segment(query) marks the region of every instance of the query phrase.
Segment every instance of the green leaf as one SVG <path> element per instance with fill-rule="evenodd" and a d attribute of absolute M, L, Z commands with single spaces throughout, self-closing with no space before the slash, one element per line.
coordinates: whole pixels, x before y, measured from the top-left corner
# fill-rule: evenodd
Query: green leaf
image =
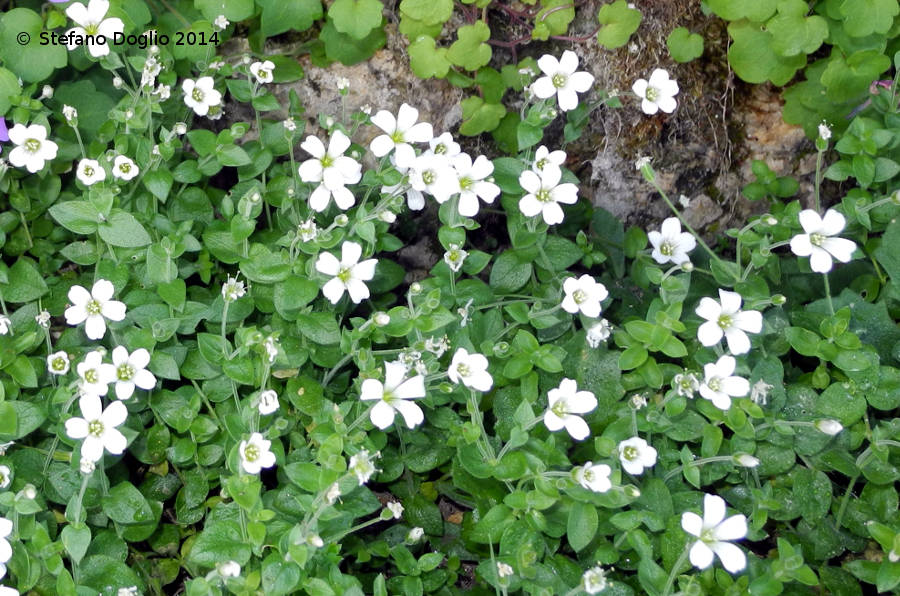
<path fill-rule="evenodd" d="M 340 329 L 332 314 L 327 312 L 312 312 L 314 313 L 302 314 L 297 317 L 299 329 L 303 336 L 316 343 L 324 345 L 330 345 L 339 343 L 340 339 Z"/>
<path fill-rule="evenodd" d="M 194 6 L 202 12 L 205 18 L 211 22 L 215 20 L 218 15 L 224 15 L 228 20 L 238 22 L 248 18 L 254 13 L 254 0 L 194 0 Z"/>
<path fill-rule="evenodd" d="M 667 39 L 667 45 L 669 53 L 676 62 L 688 62 L 701 56 L 703 52 L 704 46 L 703 38 L 699 34 L 691 33 L 686 27 L 678 27 L 671 32 Z"/>
<path fill-rule="evenodd" d="M 328 15 L 337 30 L 359 40 L 364 38 L 375 28 L 382 24 L 382 14 L 384 7 L 379 0 L 335 0 L 328 10 Z"/>
<path fill-rule="evenodd" d="M 30 302 L 39 298 L 48 292 L 48 288 L 44 280 L 44 276 L 38 271 L 32 261 L 25 257 L 20 257 L 10 269 L 8 273 L 9 283 L 3 286 L 2 295 L 6 301 L 14 303 Z"/>
<path fill-rule="evenodd" d="M 830 479 L 822 472 L 799 467 L 794 474 L 793 498 L 798 507 L 801 514 L 806 521 L 813 523 L 821 521 L 830 509 L 832 497 L 832 488 Z"/>
<path fill-rule="evenodd" d="M 314 22 L 323 16 L 322 4 L 320 0 L 292 0 L 288 2 L 281 0 L 256 0 L 257 5 L 261 7 L 261 18 L 260 31 L 266 37 L 271 37 L 290 30 L 300 32 L 310 28 Z"/>
<path fill-rule="evenodd" d="M 828 24 L 824 17 L 816 15 L 807 17 L 808 9 L 807 3 L 802 0 L 780 0 L 778 7 L 778 15 L 766 22 L 766 28 L 774 37 L 772 47 L 775 52 L 782 56 L 794 56 L 802 53 L 811 54 L 819 48 L 828 35 Z"/>
<path fill-rule="evenodd" d="M 246 165 L 252 163 L 251 159 L 244 149 L 232 144 L 228 144 L 217 148 L 215 153 L 218 161 L 221 165 L 235 167 Z"/>
<path fill-rule="evenodd" d="M 816 402 L 816 409 L 824 417 L 837 419 L 843 426 L 847 427 L 863 417 L 866 411 L 866 401 L 864 396 L 856 391 L 849 391 L 844 383 L 833 383 L 821 394 Z"/>
<path fill-rule="evenodd" d="M 489 45 L 485 43 L 490 37 L 490 29 L 484 21 L 478 21 L 471 25 L 464 25 L 457 30 L 458 40 L 452 44 L 447 53 L 449 61 L 470 71 L 474 71 L 487 64 L 491 60 L 492 51 Z"/>
<path fill-rule="evenodd" d="M 66 201 L 52 205 L 48 211 L 53 218 L 61 225 L 67 229 L 78 234 L 92 234 L 96 232 L 98 224 L 101 220 L 99 211 L 88 201 Z"/>
<path fill-rule="evenodd" d="M 146 173 L 143 179 L 144 186 L 156 197 L 161 201 L 165 202 L 169 194 L 173 181 L 173 176 L 168 170 L 158 169 Z"/>
<path fill-rule="evenodd" d="M 153 241 L 141 223 L 129 213 L 119 210 L 114 210 L 107 221 L 101 223 L 98 227 L 98 232 L 101 238 L 112 246 L 134 248 L 145 246 Z"/>
<path fill-rule="evenodd" d="M 115 522 L 122 524 L 129 524 L 144 523 L 153 520 L 153 513 L 148 502 L 141 492 L 129 482 L 122 482 L 109 490 L 108 494 L 102 498 L 102 506 L 104 514 Z"/>
<path fill-rule="evenodd" d="M 365 38 L 358 40 L 337 30 L 330 17 L 322 28 L 319 38 L 324 44 L 326 53 L 329 59 L 339 61 L 343 64 L 349 66 L 365 61 L 386 43 L 386 35 L 382 27 L 375 27 Z"/>
<path fill-rule="evenodd" d="M 891 60 L 879 51 L 875 50 L 857 51 L 846 58 L 839 52 L 834 52 L 828 60 L 828 64 L 821 77 L 821 83 L 825 87 L 828 99 L 839 103 L 851 100 L 865 93 L 872 81 L 891 66 Z"/>
<path fill-rule="evenodd" d="M 453 0 L 402 0 L 399 7 L 402 14 L 416 20 L 426 25 L 432 25 L 441 24 L 448 21 L 453 11 Z"/>
<path fill-rule="evenodd" d="M 64 547 L 69 556 L 76 565 L 82 560 L 91 542 L 91 532 L 89 528 L 85 526 L 78 528 L 70 524 L 65 526 L 60 533 L 60 537 Z"/>
<path fill-rule="evenodd" d="M 731 21 L 737 20 L 745 18 L 754 23 L 760 23 L 765 21 L 775 13 L 777 0 L 708 0 L 707 4 L 711 10 L 724 19 Z"/>
<path fill-rule="evenodd" d="M 597 531 L 599 521 L 596 507 L 592 504 L 579 502 L 574 502 L 569 512 L 567 523 L 567 538 L 572 548 L 577 552 L 581 551 L 590 543 Z"/>
<path fill-rule="evenodd" d="M 900 7 L 896 0 L 843 0 L 839 5 L 838 11 L 843 20 L 843 26 L 847 34 L 853 37 L 864 37 L 874 33 L 885 34 L 890 30 L 894 19 L 900 12 Z"/>
<path fill-rule="evenodd" d="M 424 79 L 433 77 L 440 78 L 445 77 L 450 67 L 446 48 L 436 48 L 434 37 L 422 35 L 407 47 L 410 58 L 410 67 L 417 76 Z"/>
<path fill-rule="evenodd" d="M 249 561 L 251 553 L 250 547 L 242 537 L 240 528 L 236 522 L 229 520 L 223 520 L 209 523 L 193 543 L 187 558 L 191 563 L 205 567 L 214 567 L 217 562 L 232 560 L 243 566 Z"/>
<path fill-rule="evenodd" d="M 0 17 L 0 52 L 5 68 L 27 82 L 36 82 L 49 79 L 55 69 L 65 67 L 68 60 L 68 53 L 66 47 L 60 44 L 41 44 L 41 34 L 44 28 L 42 19 L 38 14 L 27 8 L 13 8 Z M 20 44 L 23 39 L 27 41 L 25 45 Z"/>
<path fill-rule="evenodd" d="M 491 269 L 490 278 L 490 285 L 496 290 L 502 292 L 515 292 L 526 284 L 530 279 L 532 270 L 532 266 L 530 262 L 521 262 L 515 251 L 507 250 L 502 253 L 495 261 Z"/>
<path fill-rule="evenodd" d="M 91 588 L 100 594 L 110 586 L 136 586 L 139 593 L 146 590 L 144 582 L 128 565 L 121 561 L 106 555 L 91 555 L 82 561 L 79 567 L 79 586 Z"/>
<path fill-rule="evenodd" d="M 21 87 L 18 82 L 18 78 L 12 72 L 5 68 L 0 67 L 0 115 L 5 114 L 11 106 L 11 102 L 10 97 L 19 95 L 21 92 Z"/>
<path fill-rule="evenodd" d="M 506 108 L 500 104 L 485 103 L 481 97 L 473 96 L 461 101 L 464 121 L 460 127 L 459 132 L 464 135 L 469 136 L 475 136 L 494 129 L 498 126 L 501 120 L 506 114 Z"/>
<path fill-rule="evenodd" d="M 777 85 L 784 85 L 792 78 L 796 72 L 806 64 L 806 54 L 784 57 L 778 55 L 773 48 L 774 37 L 771 33 L 748 21 L 743 20 L 729 24 L 728 31 L 733 41 L 728 50 L 728 62 L 742 80 L 752 83 L 762 83 L 768 80 Z"/>
<path fill-rule="evenodd" d="M 293 320 L 299 310 L 305 306 L 314 299 L 319 293 L 319 289 L 318 285 L 307 279 L 299 277 L 289 277 L 275 286 L 274 297 L 274 303 L 276 311 L 282 316 L 289 320 Z"/>
<path fill-rule="evenodd" d="M 608 49 L 613 49 L 621 47 L 627 43 L 631 36 L 638 28 L 642 19 L 642 15 L 640 11 L 629 7 L 626 0 L 617 0 L 611 4 L 607 4 L 601 7 L 598 13 L 598 21 L 602 26 L 597 35 L 597 42 Z"/>
<path fill-rule="evenodd" d="M 93 81 L 89 80 L 80 80 L 59 85 L 55 90 L 53 100 L 60 110 L 63 105 L 69 105 L 75 108 L 78 114 L 78 125 L 83 137 L 88 138 L 93 138 L 97 132 L 109 119 L 109 113 L 116 103 L 112 90 L 98 91 Z"/>
<path fill-rule="evenodd" d="M 567 0 L 542 0 L 541 4 L 542 8 L 535 17 L 536 31 L 539 26 L 545 27 L 544 32 L 548 35 L 564 35 L 568 30 L 569 24 L 575 19 L 575 5 Z"/>
<path fill-rule="evenodd" d="M 881 239 L 881 243 L 874 253 L 876 259 L 889 275 L 892 283 L 896 288 L 900 288 L 900 251 L 896 251 L 896 247 L 900 245 L 900 220 L 895 219 L 887 227 Z"/>

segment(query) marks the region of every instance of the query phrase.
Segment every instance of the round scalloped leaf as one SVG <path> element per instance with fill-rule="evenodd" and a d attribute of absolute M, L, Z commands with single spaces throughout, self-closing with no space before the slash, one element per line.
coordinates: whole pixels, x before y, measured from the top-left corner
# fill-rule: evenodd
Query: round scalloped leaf
<path fill-rule="evenodd" d="M 900 6 L 896 0 L 843 0 L 839 8 L 843 21 L 844 28 L 848 35 L 855 37 L 864 37 L 873 33 L 886 34 L 891 28 L 895 17 L 900 13 Z"/>
<path fill-rule="evenodd" d="M 767 30 L 773 35 L 772 49 L 781 56 L 793 56 L 801 53 L 810 54 L 816 51 L 822 44 L 829 33 L 827 21 L 822 16 L 814 15 L 807 18 L 807 4 L 802 0 L 782 0 L 778 8 L 778 14 L 770 20 L 766 25 Z"/>
<path fill-rule="evenodd" d="M 238 22 L 246 19 L 253 15 L 255 7 L 253 0 L 194 0 L 195 7 L 200 10 L 204 17 L 212 22 L 220 15 L 224 15 L 229 21 Z"/>
<path fill-rule="evenodd" d="M 435 48 L 435 40 L 428 36 L 422 35 L 408 46 L 411 70 L 419 77 L 424 79 L 433 77 L 440 78 L 445 77 L 450 67 L 450 63 L 447 58 L 447 48 Z"/>
<path fill-rule="evenodd" d="M 458 40 L 452 44 L 447 53 L 447 58 L 453 63 L 470 71 L 474 71 L 487 64 L 491 60 L 492 51 L 489 45 L 485 43 L 490 37 L 490 29 L 482 20 L 473 24 L 460 27 L 457 32 Z"/>
<path fill-rule="evenodd" d="M 625 0 L 617 0 L 613 3 L 605 5 L 598 11 L 598 20 L 603 26 L 597 34 L 597 42 L 608 49 L 614 49 L 625 45 L 641 23 L 642 15 L 640 11 L 629 7 Z"/>
<path fill-rule="evenodd" d="M 691 33 L 686 27 L 678 27 L 671 32 L 667 39 L 667 46 L 670 54 L 675 61 L 683 63 L 688 62 L 701 56 L 703 52 L 704 46 L 703 38 L 699 34 Z"/>
<path fill-rule="evenodd" d="M 12 72 L 5 68 L 0 67 L 0 115 L 5 114 L 8 110 L 11 104 L 10 98 L 20 94 L 21 90 L 18 79 Z"/>
<path fill-rule="evenodd" d="M 68 58 L 66 47 L 60 45 L 41 45 L 40 35 L 43 29 L 42 19 L 36 12 L 26 8 L 15 8 L 0 17 L 0 51 L 5 67 L 26 82 L 40 81 L 49 78 L 55 69 L 66 66 Z M 27 35 L 29 40 L 24 46 L 20 43 Z"/>
<path fill-rule="evenodd" d="M 729 63 L 742 80 L 752 83 L 761 83 L 768 80 L 777 85 L 785 85 L 806 62 L 806 54 L 782 58 L 772 49 L 773 37 L 771 33 L 761 30 L 758 25 L 745 20 L 728 25 L 728 31 L 733 40 L 728 52 Z"/>
<path fill-rule="evenodd" d="M 753 22 L 758 23 L 764 22 L 775 13 L 777 0 L 708 0 L 707 5 L 713 12 L 722 18 L 729 21 L 735 21 L 745 18 Z"/>
<path fill-rule="evenodd" d="M 375 28 L 364 39 L 358 40 L 337 30 L 330 18 L 322 28 L 319 38 L 324 44 L 327 57 L 332 60 L 337 60 L 348 66 L 356 64 L 366 60 L 385 44 L 387 38 L 382 27 Z"/>
<path fill-rule="evenodd" d="M 270 37 L 290 30 L 303 31 L 311 27 L 313 23 L 323 15 L 322 4 L 320 0 L 293 0 L 289 2 L 282 0 L 257 0 L 257 4 L 261 7 L 261 17 L 260 30 L 265 37 Z"/>
<path fill-rule="evenodd" d="M 453 11 L 453 0 L 403 0 L 400 4 L 400 12 L 404 15 L 421 22 L 425 25 L 432 25 L 441 24 L 448 21 Z"/>
<path fill-rule="evenodd" d="M 329 9 L 328 14 L 338 31 L 349 35 L 358 40 L 365 38 L 372 30 L 381 25 L 382 21 L 383 4 L 378 0 L 336 0 Z"/>

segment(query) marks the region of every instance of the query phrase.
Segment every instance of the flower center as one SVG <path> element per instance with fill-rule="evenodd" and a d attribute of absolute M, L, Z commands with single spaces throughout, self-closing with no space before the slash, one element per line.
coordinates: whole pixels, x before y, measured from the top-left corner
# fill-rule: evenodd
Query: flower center
<path fill-rule="evenodd" d="M 468 177 L 463 177 L 459 179 L 459 185 L 462 190 L 470 190 L 473 184 L 472 180 Z"/>
<path fill-rule="evenodd" d="M 557 73 L 551 79 L 553 84 L 555 88 L 560 88 L 564 87 L 567 83 L 568 78 L 565 74 Z"/>
<path fill-rule="evenodd" d="M 135 373 L 134 369 L 131 365 L 126 363 L 121 365 L 117 368 L 117 376 L 118 380 L 124 382 L 128 381 L 132 379 Z"/>
<path fill-rule="evenodd" d="M 723 314 L 718 317 L 717 323 L 720 328 L 724 330 L 731 328 L 733 324 L 733 320 L 731 316 Z"/>
<path fill-rule="evenodd" d="M 352 279 L 352 275 L 350 269 L 346 267 L 342 267 L 337 274 L 337 278 L 346 284 Z"/>
<path fill-rule="evenodd" d="M 101 420 L 97 419 L 98 420 L 93 420 L 88 423 L 88 434 L 94 437 L 99 438 L 103 435 L 104 431 L 104 425 Z"/>
<path fill-rule="evenodd" d="M 559 399 L 550 409 L 554 414 L 561 418 L 565 417 L 568 413 L 567 407 L 567 403 L 565 399 Z"/>
<path fill-rule="evenodd" d="M 652 86 L 648 86 L 646 90 L 645 96 L 648 101 L 655 102 L 660 96 L 660 92 L 657 88 Z"/>
<path fill-rule="evenodd" d="M 84 374 L 84 380 L 91 384 L 95 384 L 99 382 L 99 377 L 97 369 L 88 369 Z"/>
<path fill-rule="evenodd" d="M 660 253 L 665 256 L 671 256 L 675 253 L 674 246 L 669 242 L 663 242 L 660 248 Z"/>
<path fill-rule="evenodd" d="M 259 449 L 256 445 L 252 444 L 248 444 L 244 450 L 244 456 L 247 461 L 252 462 L 256 461 L 260 457 Z"/>
<path fill-rule="evenodd" d="M 320 162 L 324 170 L 330 167 L 334 164 L 334 160 L 330 155 L 326 154 L 321 158 Z"/>
<path fill-rule="evenodd" d="M 125 174 L 129 173 L 131 169 L 131 165 L 127 163 L 121 163 L 119 167 L 120 172 L 124 173 Z"/>
<path fill-rule="evenodd" d="M 102 312 L 102 307 L 98 300 L 92 299 L 86 304 L 85 308 L 86 312 L 90 315 L 98 315 Z"/>
<path fill-rule="evenodd" d="M 65 369 L 66 363 L 65 359 L 61 357 L 57 357 L 51 361 L 51 368 L 56 371 L 61 371 Z"/>
<path fill-rule="evenodd" d="M 721 388 L 721 379 L 718 377 L 713 377 L 707 381 L 707 385 L 712 391 L 719 392 Z"/>
<path fill-rule="evenodd" d="M 551 202 L 551 195 L 549 190 L 541 188 L 535 195 L 536 199 L 541 202 L 546 203 Z"/>
<path fill-rule="evenodd" d="M 96 35 L 99 30 L 99 23 L 90 23 L 84 27 L 85 31 L 87 35 Z"/>
<path fill-rule="evenodd" d="M 88 165 L 85 165 L 83 169 L 83 173 L 88 177 L 93 177 L 94 175 L 94 168 Z"/>
<path fill-rule="evenodd" d="M 587 295 L 583 290 L 579 289 L 573 293 L 573 299 L 576 304 L 580 304 L 586 301 Z"/>
<path fill-rule="evenodd" d="M 456 367 L 457 372 L 460 376 L 465 377 L 469 377 L 471 374 L 471 369 L 467 364 L 463 363 L 459 363 Z"/>
<path fill-rule="evenodd" d="M 36 153 L 40 149 L 41 145 L 40 141 L 32 138 L 25 141 L 24 145 L 27 151 L 31 153 Z"/>
<path fill-rule="evenodd" d="M 712 528 L 702 530 L 700 537 L 700 540 L 706 543 L 713 543 L 717 542 L 713 528 Z"/>
<path fill-rule="evenodd" d="M 391 140 L 396 144 L 404 143 L 405 141 L 403 132 L 398 130 L 393 132 L 390 136 Z"/>
<path fill-rule="evenodd" d="M 630 461 L 633 461 L 637 459 L 639 454 L 637 448 L 633 446 L 626 446 L 623 450 L 623 454 L 624 458 Z"/>
<path fill-rule="evenodd" d="M 546 158 L 541 158 L 543 159 L 538 160 L 535 164 L 538 170 L 543 170 L 543 169 L 549 162 L 550 161 Z"/>
<path fill-rule="evenodd" d="M 815 246 L 820 247 L 824 242 L 826 238 L 823 234 L 819 233 L 810 234 L 810 243 Z"/>
<path fill-rule="evenodd" d="M 434 149 L 434 153 L 438 155 L 445 154 L 447 153 L 447 147 L 444 143 L 440 143 L 436 145 Z"/>
<path fill-rule="evenodd" d="M 423 172 L 422 177 L 423 181 L 426 185 L 430 185 L 434 183 L 436 179 L 436 176 L 434 172 L 430 170 L 426 170 L 428 171 Z"/>
<path fill-rule="evenodd" d="M 191 93 L 192 99 L 196 102 L 202 102 L 204 98 L 204 93 L 199 88 L 195 87 L 194 88 Z"/>

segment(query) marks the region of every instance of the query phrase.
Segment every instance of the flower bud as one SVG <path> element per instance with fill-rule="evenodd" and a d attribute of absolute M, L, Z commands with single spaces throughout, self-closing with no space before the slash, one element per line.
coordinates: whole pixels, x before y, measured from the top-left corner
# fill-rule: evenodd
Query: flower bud
<path fill-rule="evenodd" d="M 753 468 L 757 467 L 760 463 L 759 459 L 749 454 L 745 453 L 741 453 L 734 456 L 734 458 L 737 464 L 743 467 L 749 468 Z"/>
<path fill-rule="evenodd" d="M 410 544 L 416 543 L 420 541 L 424 535 L 424 529 L 421 527 L 413 527 L 408 533 L 406 538 L 406 542 Z"/>
<path fill-rule="evenodd" d="M 417 295 L 421 293 L 422 291 L 422 287 L 420 283 L 418 282 L 413 282 L 410 286 L 409 290 L 411 295 Z"/>
<path fill-rule="evenodd" d="M 694 270 L 694 266 L 692 262 L 688 261 L 685 261 L 681 266 L 682 271 L 690 273 Z"/>
<path fill-rule="evenodd" d="M 334 221 L 335 225 L 339 227 L 343 227 L 347 225 L 350 219 L 344 214 L 340 214 L 335 217 Z"/>
<path fill-rule="evenodd" d="M 390 316 L 386 313 L 382 311 L 377 311 L 373 316 L 373 320 L 376 326 L 380 327 L 384 327 L 390 323 Z"/>
<path fill-rule="evenodd" d="M 834 436 L 841 432 L 844 428 L 838 421 L 831 419 L 822 419 L 816 421 L 814 424 L 816 429 L 825 434 L 830 436 Z"/>
<path fill-rule="evenodd" d="M 771 300 L 774 305 L 779 306 L 783 305 L 786 303 L 787 299 L 784 295 L 780 294 L 777 294 L 772 296 Z"/>

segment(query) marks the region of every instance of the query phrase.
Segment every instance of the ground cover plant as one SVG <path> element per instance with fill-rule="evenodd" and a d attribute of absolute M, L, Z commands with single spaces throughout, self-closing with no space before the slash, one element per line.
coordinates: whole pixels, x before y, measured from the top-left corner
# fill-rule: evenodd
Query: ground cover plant
<path fill-rule="evenodd" d="M 264 40 L 289 30 L 316 30 L 307 48 L 316 62 L 363 60 L 383 44 L 383 4 L 374 0 L 289 3 L 245 0 L 40 2 L 24 0 L 0 15 L 0 511 L 0 594 L 653 594 L 862 594 L 894 592 L 900 584 L 900 523 L 896 483 L 900 475 L 900 137 L 898 13 L 887 0 L 706 2 L 705 9 L 727 20 L 736 74 L 785 85 L 807 62 L 804 81 L 787 90 L 786 117 L 797 116 L 813 142 L 817 169 L 809 192 L 757 161 L 743 195 L 760 203 L 759 214 L 713 241 L 695 231 L 663 188 L 650 158 L 633 164 L 672 213 L 646 229 L 625 224 L 586 199 L 564 151 L 600 110 L 634 110 L 657 119 L 679 118 L 678 64 L 703 54 L 703 37 L 680 27 L 667 36 L 672 63 L 650 70 L 626 91 L 598 89 L 588 64 L 573 49 L 575 42 L 617 46 L 640 34 L 640 9 L 617 0 L 598 8 L 599 29 L 582 40 L 566 34 L 575 4 L 398 3 L 412 68 L 419 76 L 446 76 L 476 93 L 463 101 L 463 131 L 441 131 L 421 119 L 414 100 L 337 114 L 307 114 L 295 94 L 274 94 L 275 85 L 303 79 L 296 56 L 266 55 Z M 500 12 L 550 50 L 501 62 L 490 52 L 486 20 Z M 409 275 L 397 254 L 425 234 L 434 234 L 444 253 L 423 278 Z M 219 46 L 234 35 L 247 35 L 253 54 L 223 55 Z M 464 16 L 451 45 L 437 45 L 455 8 Z M 760 60 L 747 58 L 747 36 L 767 35 Z M 455 136 L 488 132 L 480 154 Z M 493 46 L 525 52 L 525 38 Z M 350 82 L 321 91 L 345 98 Z M 51 32 L 67 41 L 40 44 Z"/>

